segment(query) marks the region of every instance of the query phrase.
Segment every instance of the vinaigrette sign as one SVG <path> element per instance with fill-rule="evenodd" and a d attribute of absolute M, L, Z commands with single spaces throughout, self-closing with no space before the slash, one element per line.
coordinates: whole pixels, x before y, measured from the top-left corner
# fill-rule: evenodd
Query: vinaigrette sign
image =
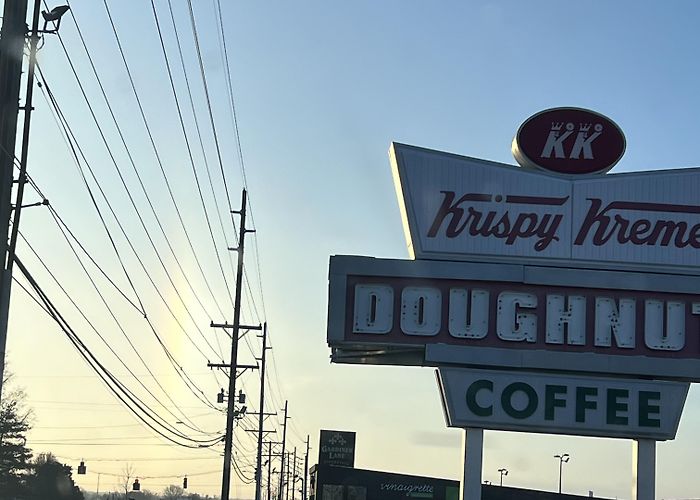
<path fill-rule="evenodd" d="M 500 371 L 441 368 L 436 371 L 448 427 L 469 427 L 501 430 L 583 435 L 601 437 L 667 440 L 675 437 L 689 387 L 688 383 L 628 380 L 609 378 L 597 378 L 562 375 L 523 373 L 515 377 L 510 373 Z"/>
<path fill-rule="evenodd" d="M 700 169 L 686 169 L 576 177 L 561 177 L 528 169 L 393 143 L 390 150 L 391 162 L 410 255 L 418 259 L 427 259 L 536 262 L 546 266 L 647 270 L 665 270 L 673 272 L 700 274 L 700 205 L 696 194 L 700 191 Z"/>

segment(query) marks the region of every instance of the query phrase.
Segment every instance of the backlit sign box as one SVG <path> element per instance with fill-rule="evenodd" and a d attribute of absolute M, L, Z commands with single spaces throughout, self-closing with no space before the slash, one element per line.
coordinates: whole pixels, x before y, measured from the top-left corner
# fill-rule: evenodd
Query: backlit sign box
<path fill-rule="evenodd" d="M 354 467 L 355 449 L 356 433 L 345 431 L 321 430 L 319 444 L 319 465 L 331 465 L 349 467 Z"/>
<path fill-rule="evenodd" d="M 550 172 L 560 175 L 576 175 L 601 174 L 610 170 L 623 156 L 626 146 L 626 141 L 621 128 L 609 118 L 594 111 L 579 108 L 566 107 L 544 110 L 528 118 L 519 128 L 513 141 L 512 152 L 517 162 L 525 168 L 532 168 Z"/>
<path fill-rule="evenodd" d="M 361 257 L 333 256 L 330 265 L 328 344 L 335 349 L 333 360 L 339 362 L 429 365 L 449 364 L 568 371 L 700 381 L 700 277 L 628 272 L 567 270 L 532 266 L 459 262 L 390 260 Z"/>
<path fill-rule="evenodd" d="M 700 169 L 684 169 L 587 176 L 558 176 L 539 171 L 394 143 L 389 152 L 410 255 L 418 259 L 470 260 L 535 263 L 550 266 L 663 271 L 700 274 L 700 206 L 697 195 L 700 191 Z"/>
<path fill-rule="evenodd" d="M 520 373 L 516 378 L 510 372 L 453 368 L 439 368 L 436 373 L 448 427 L 470 427 L 501 430 L 583 435 L 601 437 L 667 440 L 675 437 L 689 387 L 688 383 L 633 380 L 538 373 Z"/>

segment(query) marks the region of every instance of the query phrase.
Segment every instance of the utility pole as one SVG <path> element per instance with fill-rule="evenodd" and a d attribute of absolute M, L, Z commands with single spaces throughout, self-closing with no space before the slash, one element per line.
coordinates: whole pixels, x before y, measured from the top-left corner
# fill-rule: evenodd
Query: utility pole
<path fill-rule="evenodd" d="M 31 116 L 33 108 L 33 94 L 37 47 L 40 33 L 57 33 L 61 17 L 69 10 L 69 6 L 61 6 L 44 13 L 44 28 L 39 31 L 39 17 L 41 10 L 41 0 L 34 0 L 34 5 L 31 30 L 27 33 L 26 19 L 28 0 L 4 0 L 3 23 L 0 33 L 0 248 L 2 252 L 0 263 L 0 395 L 1 397 L 4 373 L 12 275 L 25 184 L 27 180 L 27 165 Z M 14 207 L 12 201 L 12 194 L 14 182 L 14 169 L 18 114 L 20 108 L 24 111 L 23 131 L 19 164 L 19 172 Z M 24 107 L 19 107 L 19 98 L 25 38 L 28 36 L 30 42 Z M 47 29 L 49 21 L 55 23 L 53 29 Z M 12 217 L 12 230 L 9 222 Z"/>
<path fill-rule="evenodd" d="M 267 487 L 267 493 L 266 500 L 271 500 L 271 473 L 272 451 L 272 442 L 268 442 L 268 456 Z"/>
<path fill-rule="evenodd" d="M 0 238 L 5 241 L 0 244 L 3 256 L 0 272 L 0 394 L 1 396 L 4 373 L 9 307 L 9 296 L 11 281 L 11 267 L 14 259 L 8 257 L 8 249 L 9 223 L 12 212 L 12 197 L 16 140 L 23 56 L 26 31 L 27 0 L 5 0 L 2 27 L 0 31 Z M 10 266 L 9 272 L 6 266 Z"/>
<path fill-rule="evenodd" d="M 282 455 L 280 475 L 280 483 L 279 487 L 278 500 L 283 500 L 283 495 L 284 461 L 286 441 L 287 422 L 288 416 L 288 400 L 285 401 L 284 412 L 283 429 L 282 450 L 281 455 Z"/>
<path fill-rule="evenodd" d="M 296 454 L 297 449 L 298 448 L 294 447 L 293 459 L 292 480 L 292 500 L 296 499 L 295 498 L 296 484 L 298 474 L 297 473 L 297 452 Z"/>
<path fill-rule="evenodd" d="M 256 481 L 255 500 L 261 500 L 262 490 L 262 456 L 263 434 L 264 403 L 265 391 L 265 378 L 266 352 L 269 348 L 267 346 L 267 323 L 264 323 L 262 337 L 262 347 L 260 375 L 260 394 L 259 411 L 258 434 L 256 473 L 255 479 Z"/>
<path fill-rule="evenodd" d="M 236 285 L 234 303 L 234 315 L 232 329 L 232 342 L 229 369 L 229 386 L 224 454 L 221 500 L 229 500 L 232 453 L 233 430 L 235 406 L 235 388 L 238 364 L 237 365 L 238 347 L 241 327 L 240 323 L 242 283 L 243 279 L 243 265 L 245 234 L 255 231 L 246 229 L 246 216 L 247 192 L 243 188 L 241 210 L 231 212 L 240 215 L 240 221 L 238 247 L 228 249 L 237 252 L 237 264 Z M 227 327 L 230 325 L 215 325 L 211 326 Z M 243 327 L 247 329 L 256 329 L 253 327 Z"/>
<path fill-rule="evenodd" d="M 308 469 L 309 452 L 310 450 L 309 443 L 310 445 L 309 439 L 309 435 L 307 435 L 306 446 L 306 450 L 304 462 L 304 467 L 303 488 L 302 500 L 308 500 L 307 491 Z"/>
<path fill-rule="evenodd" d="M 272 459 L 282 455 L 278 453 L 273 453 L 272 446 L 282 444 L 281 442 L 271 441 L 267 441 L 266 443 L 268 446 L 268 459 L 267 466 L 268 464 L 267 481 L 267 500 L 272 500 L 272 474 L 276 472 L 276 470 L 272 471 Z"/>
<path fill-rule="evenodd" d="M 287 464 L 286 471 L 286 482 L 285 480 L 286 486 L 286 497 L 285 495 L 286 500 L 289 500 L 289 484 L 290 468 L 289 464 L 291 452 L 287 452 L 286 457 Z"/>

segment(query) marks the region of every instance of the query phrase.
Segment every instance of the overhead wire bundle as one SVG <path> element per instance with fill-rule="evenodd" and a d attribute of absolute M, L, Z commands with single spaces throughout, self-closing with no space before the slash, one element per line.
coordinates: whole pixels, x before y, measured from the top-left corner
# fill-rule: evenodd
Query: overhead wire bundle
<path fill-rule="evenodd" d="M 153 360 L 145 359 L 132 337 L 134 325 L 144 325 L 182 385 L 202 406 L 220 414 L 222 410 L 210 401 L 215 392 L 196 381 L 175 353 L 157 320 L 162 311 L 204 361 L 227 358 L 217 333 L 204 334 L 202 316 L 214 321 L 210 308 L 225 319 L 225 309 L 233 305 L 231 293 L 234 271 L 228 241 L 238 242 L 230 191 L 232 184 L 227 172 L 212 103 L 215 98 L 210 89 L 193 2 L 187 0 L 187 12 L 209 127 L 205 132 L 198 118 L 194 92 L 172 1 L 166 0 L 171 26 L 170 40 L 175 43 L 181 74 L 177 77 L 168 54 L 167 41 L 155 1 L 149 2 L 177 121 L 201 211 L 202 223 L 209 255 L 214 256 L 215 266 L 205 264 L 201 256 L 201 240 L 194 235 L 176 192 L 150 118 L 114 15 L 107 0 L 102 2 L 140 122 L 152 155 L 150 159 L 142 159 L 129 143 L 136 127 L 130 122 L 128 135 L 118 116 L 77 18 L 79 14 L 71 8 L 76 34 L 102 102 L 131 172 L 129 179 L 106 126 L 86 88 L 85 75 L 81 73 L 67 40 L 59 34 L 58 40 L 81 99 L 88 112 L 86 123 L 91 123 L 107 158 L 106 165 L 111 165 L 118 182 L 111 186 L 102 168 L 96 168 L 88 158 L 96 146 L 87 151 L 73 124 L 77 118 L 68 114 L 44 67 L 39 65 L 40 86 L 96 216 L 123 278 L 116 278 L 102 256 L 96 256 L 92 239 L 88 243 L 74 222 L 62 215 L 55 204 L 46 202 L 48 214 L 90 288 L 95 293 L 107 319 L 156 386 L 150 389 L 113 345 L 113 336 L 105 334 L 80 304 L 80 298 L 66 288 L 65 281 L 36 247 L 30 230 L 21 233 L 25 246 L 52 282 L 107 351 L 147 397 L 123 383 L 98 355 L 56 302 L 19 259 L 15 260 L 27 283 L 16 281 L 59 327 L 81 357 L 122 405 L 152 432 L 172 444 L 189 448 L 213 448 L 221 443 L 221 431 L 203 430 L 182 408 L 152 370 Z M 248 185 L 235 102 L 227 43 L 220 0 L 213 1 L 217 38 L 224 74 L 228 108 L 243 187 Z M 236 425 L 234 471 L 245 484 L 254 480 L 256 443 L 250 414 Z M 255 279 L 250 279 L 248 265 L 244 266 L 243 290 L 247 306 L 242 315 L 261 324 L 266 318 L 258 237 L 253 240 Z M 162 185 L 157 195 L 167 194 L 168 214 L 175 214 L 177 234 L 185 240 L 186 262 L 163 216 L 165 207 L 154 200 L 153 189 L 145 180 L 146 166 L 155 165 Z M 265 406 L 281 409 L 285 400 L 273 349 L 266 381 L 268 401 Z M 176 82 L 184 83 L 197 139 L 193 142 Z M 115 292 L 137 318 L 123 318 L 125 312 L 104 295 L 104 285 Z M 204 134 L 209 132 L 220 177 L 210 168 Z M 258 359 L 260 349 L 252 344 L 250 335 L 242 335 L 250 357 Z M 131 210 L 127 217 L 114 191 L 120 186 Z M 291 419 L 290 432 L 302 443 L 302 432 Z M 267 420 L 281 436 L 280 415 Z M 43 200 L 48 199 L 33 177 L 28 180 Z M 230 227 L 227 231 L 221 215 L 225 209 L 230 213 Z M 216 183 L 226 198 L 225 207 L 220 206 Z M 167 292 L 154 273 L 156 269 L 165 277 Z M 191 146 L 197 141 L 201 151 L 197 156 Z M 203 285 L 204 293 L 195 285 L 194 275 Z M 224 262 L 227 252 L 231 270 L 225 270 Z M 202 176 L 206 174 L 209 192 L 203 187 Z M 223 385 L 211 370 L 217 387 Z M 197 339 L 190 333 L 193 328 L 199 334 Z M 183 425 L 189 432 L 183 432 L 176 425 Z M 223 302 L 218 299 L 223 284 Z M 140 197 L 133 192 L 134 180 Z M 250 206 L 251 221 L 255 224 Z"/>

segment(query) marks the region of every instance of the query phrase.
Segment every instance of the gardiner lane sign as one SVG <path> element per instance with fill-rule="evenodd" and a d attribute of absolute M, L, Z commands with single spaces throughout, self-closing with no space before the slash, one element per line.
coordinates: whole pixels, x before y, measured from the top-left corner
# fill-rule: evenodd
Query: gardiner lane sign
<path fill-rule="evenodd" d="M 697 195 L 700 190 L 700 169 L 687 169 L 564 178 L 527 169 L 394 143 L 389 150 L 409 251 L 415 259 L 428 259 L 537 262 L 547 266 L 645 270 L 667 270 L 673 272 L 700 274 L 700 206 Z"/>

